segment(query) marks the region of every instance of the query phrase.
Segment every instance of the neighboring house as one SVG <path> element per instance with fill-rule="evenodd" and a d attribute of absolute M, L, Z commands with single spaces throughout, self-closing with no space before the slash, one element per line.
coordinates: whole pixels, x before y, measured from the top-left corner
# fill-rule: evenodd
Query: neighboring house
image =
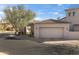
<path fill-rule="evenodd" d="M 58 38 L 71 39 L 79 39 L 79 8 L 75 8 L 73 9 L 66 9 L 66 17 L 63 18 L 59 20 L 48 19 L 40 22 L 35 23 L 34 26 L 34 37 L 37 38 Z"/>
<path fill-rule="evenodd" d="M 3 20 L 1 20 L 0 23 L 0 31 L 15 31 L 11 24 L 7 21 Z"/>

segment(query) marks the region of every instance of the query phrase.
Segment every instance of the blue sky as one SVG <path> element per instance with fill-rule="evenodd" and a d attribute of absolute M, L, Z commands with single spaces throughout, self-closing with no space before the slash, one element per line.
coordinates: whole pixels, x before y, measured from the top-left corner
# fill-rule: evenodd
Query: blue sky
<path fill-rule="evenodd" d="M 79 8 L 79 4 L 24 4 L 25 8 L 28 9 L 32 10 L 32 11 L 36 12 L 37 15 L 36 15 L 35 19 L 38 20 L 42 20 L 52 18 L 53 19 L 57 19 L 58 17 L 62 18 L 65 17 L 66 13 L 65 14 L 65 9 L 72 8 Z M 11 6 L 10 7 L 17 5 L 18 4 L 0 4 L 0 18 L 5 16 L 4 11 L 3 13 L 3 9 L 7 6 Z"/>

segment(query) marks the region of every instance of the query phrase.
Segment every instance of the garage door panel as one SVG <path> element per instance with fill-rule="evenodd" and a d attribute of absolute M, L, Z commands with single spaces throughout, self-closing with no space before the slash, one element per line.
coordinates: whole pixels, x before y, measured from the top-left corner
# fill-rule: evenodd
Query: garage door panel
<path fill-rule="evenodd" d="M 41 32 L 39 34 L 40 38 L 63 38 L 64 32 L 64 28 L 60 28 L 56 27 L 57 28 L 53 27 L 40 27 L 39 31 Z"/>

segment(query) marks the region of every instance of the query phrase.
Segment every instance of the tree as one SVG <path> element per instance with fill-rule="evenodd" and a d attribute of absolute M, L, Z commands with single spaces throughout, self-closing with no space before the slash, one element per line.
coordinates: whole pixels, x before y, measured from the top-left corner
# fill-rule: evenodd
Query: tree
<path fill-rule="evenodd" d="M 32 11 L 30 10 L 26 10 L 24 6 L 25 5 L 16 5 L 18 6 L 8 7 L 4 9 L 5 16 L 5 20 L 8 20 L 12 25 L 16 32 L 17 33 L 23 30 L 28 24 L 28 22 L 34 18 L 36 14 Z"/>

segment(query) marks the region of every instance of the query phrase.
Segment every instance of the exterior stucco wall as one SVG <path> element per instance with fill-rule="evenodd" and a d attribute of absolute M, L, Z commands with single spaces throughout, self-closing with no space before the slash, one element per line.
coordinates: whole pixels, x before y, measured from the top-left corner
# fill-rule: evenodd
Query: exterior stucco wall
<path fill-rule="evenodd" d="M 66 11 L 66 19 L 65 17 L 64 21 L 67 21 L 71 23 L 72 24 L 79 24 L 79 9 L 70 9 Z M 75 12 L 75 15 L 73 17 L 73 12 Z M 71 15 L 70 16 L 67 14 L 71 13 Z"/>
<path fill-rule="evenodd" d="M 79 32 L 73 32 L 69 31 L 69 24 L 35 24 L 34 27 L 34 36 L 35 38 L 39 38 L 39 28 L 42 27 L 63 27 L 64 29 L 64 39 L 79 39 Z M 48 32 L 49 32 L 49 31 L 48 30 Z"/>
<path fill-rule="evenodd" d="M 70 22 L 70 26 L 69 27 L 71 31 L 74 31 L 79 30 L 79 28 L 74 29 L 76 28 L 72 26 L 75 24 L 79 24 L 79 8 L 76 9 L 70 9 L 66 10 L 66 18 L 65 18 L 61 21 L 65 21 Z M 73 17 L 73 12 L 75 12 L 75 15 Z M 69 13 L 71 13 L 70 15 L 69 17 Z"/>
<path fill-rule="evenodd" d="M 78 16 L 74 15 L 76 16 L 71 16 L 64 19 L 63 21 L 66 21 L 71 23 L 72 24 L 79 24 L 79 16 Z"/>
<path fill-rule="evenodd" d="M 69 30 L 69 24 L 34 24 L 34 36 L 35 38 L 39 38 L 39 28 L 42 27 L 63 27 L 64 29 L 64 38 L 66 38 Z M 49 31 L 48 30 L 48 32 L 49 32 Z"/>
<path fill-rule="evenodd" d="M 79 39 L 79 32 L 68 32 L 66 39 Z"/>

